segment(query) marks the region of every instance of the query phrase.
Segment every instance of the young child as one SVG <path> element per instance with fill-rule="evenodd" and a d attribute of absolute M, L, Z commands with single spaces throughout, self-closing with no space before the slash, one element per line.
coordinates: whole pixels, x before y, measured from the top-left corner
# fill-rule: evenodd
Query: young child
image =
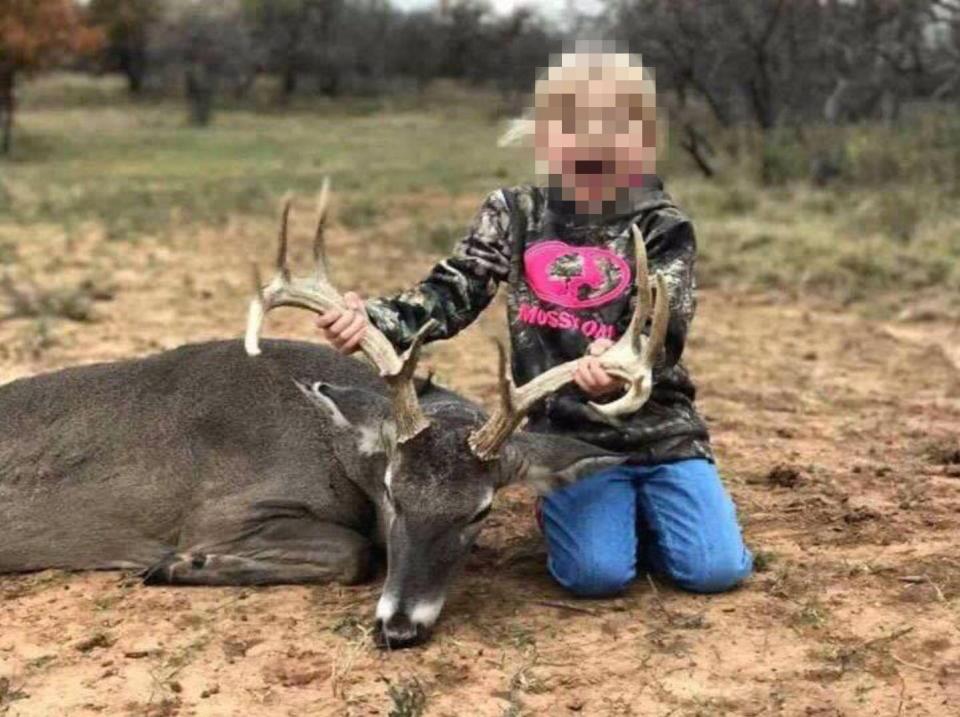
<path fill-rule="evenodd" d="M 468 232 L 449 257 L 437 264 L 421 283 L 397 295 L 362 302 L 356 294 L 347 295 L 348 311 L 325 314 L 318 322 L 330 343 L 346 353 L 355 350 L 370 320 L 402 351 L 427 319 L 440 323 L 431 340 L 451 337 L 472 322 L 491 301 L 501 284 L 507 284 L 514 378 L 519 386 L 554 365 L 581 357 L 574 384 L 548 398 L 530 416 L 528 430 L 563 433 L 630 456 L 630 462 L 551 493 L 542 500 L 541 519 L 548 548 L 548 570 L 561 585 L 579 596 L 615 595 L 642 571 L 656 572 L 691 592 L 715 592 L 730 589 L 751 573 L 753 557 L 743 543 L 735 509 L 714 466 L 707 428 L 694 407 L 695 388 L 680 359 L 695 306 L 695 238 L 691 222 L 673 203 L 655 174 L 657 126 L 654 84 L 635 57 L 623 52 L 567 52 L 537 80 L 533 112 L 509 134 L 534 136 L 536 165 L 544 187 L 525 186 L 496 190 L 485 199 Z M 655 370 L 652 397 L 618 429 L 597 421 L 585 402 L 614 398 L 622 384 L 603 371 L 597 358 L 625 328 L 629 319 L 634 253 L 631 224 L 637 224 L 643 235 L 651 271 L 665 274 L 671 313 L 665 353 Z"/>

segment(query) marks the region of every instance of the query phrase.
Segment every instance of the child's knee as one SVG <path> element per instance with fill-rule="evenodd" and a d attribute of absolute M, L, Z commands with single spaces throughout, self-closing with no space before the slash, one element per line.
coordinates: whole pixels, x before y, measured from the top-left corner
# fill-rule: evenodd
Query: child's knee
<path fill-rule="evenodd" d="M 576 596 L 597 598 L 614 596 L 622 592 L 636 576 L 635 558 L 631 556 L 623 556 L 604 554 L 592 555 L 581 552 L 572 560 L 558 560 L 552 557 L 548 566 L 552 575 L 559 584 Z"/>
<path fill-rule="evenodd" d="M 735 587 L 752 574 L 752 555 L 748 549 L 744 548 L 740 551 L 717 555 L 705 555 L 698 559 L 686 559 L 667 562 L 664 567 L 668 578 L 677 586 L 688 591 L 698 593 L 718 593 L 727 591 Z"/>
<path fill-rule="evenodd" d="M 550 494 L 543 501 L 543 525 L 549 552 L 548 568 L 559 584 L 576 595 L 586 597 L 602 597 L 617 594 L 635 577 L 637 559 L 636 494 L 630 474 L 619 471 L 605 471 Z"/>

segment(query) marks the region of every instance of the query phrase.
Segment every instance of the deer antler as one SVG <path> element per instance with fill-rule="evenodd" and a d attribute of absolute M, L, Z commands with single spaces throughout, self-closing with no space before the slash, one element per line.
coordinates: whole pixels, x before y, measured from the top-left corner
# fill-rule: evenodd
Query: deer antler
<path fill-rule="evenodd" d="M 277 274 L 265 285 L 255 265 L 253 272 L 256 295 L 250 302 L 244 346 L 250 356 L 260 355 L 259 338 L 266 313 L 277 307 L 296 307 L 320 314 L 333 310 L 343 310 L 347 308 L 342 296 L 329 281 L 325 253 L 325 223 L 329 198 L 329 182 L 325 178 L 318 201 L 318 220 L 312 249 L 316 267 L 314 276 L 307 278 L 293 277 L 287 264 L 288 222 L 292 202 L 287 199 L 283 209 L 276 262 Z M 420 408 L 412 379 L 424 338 L 436 325 L 432 320 L 422 327 L 415 337 L 409 349 L 402 355 L 398 355 L 389 340 L 372 325 L 368 325 L 360 349 L 376 368 L 389 385 L 399 441 L 404 443 L 430 425 Z"/>
<path fill-rule="evenodd" d="M 624 381 L 628 385 L 625 394 L 615 401 L 605 404 L 589 403 L 600 415 L 612 421 L 617 417 L 635 412 L 648 400 L 652 387 L 652 368 L 664 346 L 669 318 L 669 306 L 665 280 L 659 273 L 655 275 L 656 297 L 652 295 L 644 240 L 638 226 L 632 225 L 635 246 L 637 299 L 634 312 L 627 330 L 614 345 L 598 357 L 601 366 L 609 374 Z M 506 348 L 498 341 L 500 385 L 500 403 L 486 423 L 470 435 L 469 444 L 475 455 L 483 461 L 495 458 L 503 444 L 518 427 L 527 413 L 538 401 L 572 381 L 578 361 L 570 361 L 550 369 L 518 388 L 512 380 Z M 642 332 L 652 311 L 652 321 L 649 337 Z"/>

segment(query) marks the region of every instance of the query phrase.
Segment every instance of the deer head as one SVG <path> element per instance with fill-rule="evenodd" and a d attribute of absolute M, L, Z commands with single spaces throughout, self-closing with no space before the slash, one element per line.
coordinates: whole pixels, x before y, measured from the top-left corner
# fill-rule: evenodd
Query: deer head
<path fill-rule="evenodd" d="M 359 348 L 388 385 L 387 397 L 374 386 L 316 384 L 300 388 L 343 434 L 344 441 L 366 457 L 376 474 L 370 492 L 383 521 L 389 569 L 377 612 L 377 636 L 382 644 L 396 648 L 420 642 L 428 635 L 444 604 L 447 588 L 477 536 L 497 489 L 510 483 L 525 482 L 541 493 L 624 461 L 626 457 L 568 438 L 517 431 L 527 413 L 538 401 L 573 380 L 576 360 L 554 367 L 518 389 L 512 381 L 506 349 L 499 343 L 499 405 L 487 419 L 477 406 L 451 392 L 438 390 L 419 399 L 412 380 L 421 347 L 435 325 L 429 321 L 418 333 L 409 349 L 400 356 L 382 333 L 370 325 Z M 635 226 L 637 301 L 629 327 L 617 343 L 599 358 L 603 367 L 628 385 L 624 396 L 608 404 L 592 404 L 599 417 L 616 423 L 616 417 L 637 411 L 650 396 L 652 366 L 663 347 L 668 317 L 665 284 L 659 275 L 655 298 L 650 286 L 642 236 Z M 330 188 L 325 181 L 319 202 L 319 216 L 314 241 L 315 273 L 310 277 L 292 277 L 287 262 L 287 226 L 290 204 L 283 207 L 276 275 L 265 285 L 255 273 L 256 295 L 250 304 L 245 346 L 251 357 L 259 353 L 258 337 L 267 311 L 288 305 L 319 313 L 346 307 L 341 295 L 328 281 L 323 235 Z M 650 316 L 652 321 L 649 337 L 642 332 Z"/>

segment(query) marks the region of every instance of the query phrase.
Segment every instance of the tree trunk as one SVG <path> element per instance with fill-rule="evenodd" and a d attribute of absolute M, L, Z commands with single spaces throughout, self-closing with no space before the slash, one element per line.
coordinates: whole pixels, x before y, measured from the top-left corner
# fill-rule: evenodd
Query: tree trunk
<path fill-rule="evenodd" d="M 705 136 L 689 123 L 684 125 L 685 136 L 680 140 L 681 147 L 688 153 L 704 176 L 709 179 L 715 178 L 716 172 L 708 157 L 714 154 L 714 150 Z"/>
<path fill-rule="evenodd" d="M 331 66 L 321 69 L 319 80 L 319 91 L 322 96 L 333 98 L 339 97 L 341 88 L 339 69 Z"/>
<path fill-rule="evenodd" d="M 127 80 L 128 92 L 133 95 L 140 95 L 143 89 L 147 63 L 145 53 L 139 49 L 124 52 L 120 61 L 120 68 Z"/>
<path fill-rule="evenodd" d="M 724 101 L 720 99 L 707 83 L 692 79 L 691 84 L 700 95 L 707 103 L 714 117 L 721 127 L 728 128 L 733 124 L 731 113 Z"/>
<path fill-rule="evenodd" d="M 214 89 L 211 74 L 205 66 L 195 63 L 187 67 L 185 77 L 187 98 L 190 106 L 190 121 L 192 125 L 199 127 L 209 126 L 212 116 Z"/>
<path fill-rule="evenodd" d="M 1 68 L 0 73 L 0 154 L 5 156 L 10 154 L 12 147 L 13 124 L 16 105 L 15 88 L 15 74 L 13 68 Z"/>
<path fill-rule="evenodd" d="M 289 100 L 297 91 L 299 80 L 299 76 L 296 67 L 291 63 L 283 70 L 282 85 L 282 95 L 285 100 Z"/>
<path fill-rule="evenodd" d="M 143 78 L 141 74 L 128 70 L 126 76 L 128 88 L 128 92 L 132 95 L 140 95 L 143 88 Z"/>
<path fill-rule="evenodd" d="M 764 132 L 771 130 L 777 125 L 769 83 L 764 74 L 758 79 L 751 79 L 744 83 L 744 89 L 757 126 Z"/>

